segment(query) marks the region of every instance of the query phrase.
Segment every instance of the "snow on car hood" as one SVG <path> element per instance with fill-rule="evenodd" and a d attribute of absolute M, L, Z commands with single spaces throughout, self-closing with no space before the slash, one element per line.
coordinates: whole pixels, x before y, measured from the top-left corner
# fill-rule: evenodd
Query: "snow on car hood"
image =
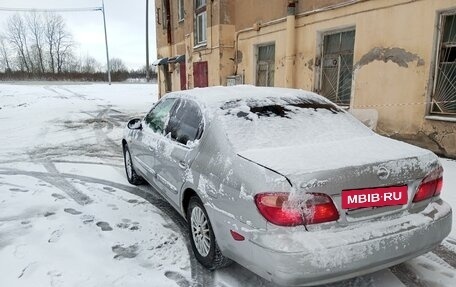
<path fill-rule="evenodd" d="M 390 167 L 393 173 L 400 172 L 404 167 L 404 161 L 399 162 L 400 159 L 414 159 L 409 161 L 409 165 L 414 165 L 418 168 L 425 170 L 432 168 L 431 164 L 435 164 L 437 158 L 432 152 L 415 146 L 374 134 L 370 136 L 352 139 L 347 139 L 315 144 L 269 148 L 251 149 L 238 152 L 238 155 L 282 174 L 293 180 L 294 177 L 308 173 L 328 170 L 335 170 L 348 167 L 357 167 L 376 163 L 393 162 Z"/>

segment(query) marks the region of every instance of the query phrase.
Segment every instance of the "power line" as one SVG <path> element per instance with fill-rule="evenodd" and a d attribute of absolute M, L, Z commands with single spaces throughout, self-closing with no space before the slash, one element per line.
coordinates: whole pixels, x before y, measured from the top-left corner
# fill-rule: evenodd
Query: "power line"
<path fill-rule="evenodd" d="M 95 7 L 75 8 L 60 8 L 44 9 L 24 8 L 16 8 L 0 7 L 0 11 L 17 12 L 84 12 L 97 11 L 101 11 L 104 9 L 101 7 Z"/>

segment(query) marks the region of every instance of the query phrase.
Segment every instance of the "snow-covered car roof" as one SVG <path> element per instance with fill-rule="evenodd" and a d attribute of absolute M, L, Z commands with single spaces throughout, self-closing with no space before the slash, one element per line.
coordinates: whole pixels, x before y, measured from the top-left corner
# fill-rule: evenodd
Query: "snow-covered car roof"
<path fill-rule="evenodd" d="M 345 138 L 357 138 L 372 135 L 372 131 L 356 120 L 342 109 L 327 99 L 314 93 L 302 90 L 271 87 L 259 87 L 243 85 L 242 86 L 202 88 L 185 91 L 170 93 L 171 97 L 176 96 L 193 99 L 201 104 L 204 114 L 211 120 L 215 116 L 221 124 L 228 139 L 237 152 L 248 150 L 292 146 L 299 146 L 333 141 Z"/>
<path fill-rule="evenodd" d="M 233 102 L 238 100 L 255 101 L 265 102 L 264 101 L 269 98 L 296 99 L 306 100 L 310 102 L 326 104 L 333 104 L 325 98 L 312 92 L 302 90 L 285 88 L 271 87 L 260 87 L 249 85 L 239 85 L 237 86 L 218 86 L 203 88 L 198 88 L 182 91 L 172 92 L 167 95 L 172 96 L 177 96 L 190 98 L 195 100 L 207 108 L 212 109 L 218 109 L 222 107 L 227 103 Z"/>

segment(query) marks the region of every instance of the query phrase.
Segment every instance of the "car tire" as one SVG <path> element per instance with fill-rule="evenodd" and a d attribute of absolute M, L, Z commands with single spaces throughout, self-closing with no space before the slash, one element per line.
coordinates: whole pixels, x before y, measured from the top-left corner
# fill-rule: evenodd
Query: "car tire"
<path fill-rule="evenodd" d="M 229 258 L 225 257 L 221 252 L 216 241 L 214 233 L 206 211 L 202 202 L 197 196 L 193 196 L 190 200 L 187 210 L 187 220 L 191 245 L 196 258 L 202 265 L 210 270 L 216 270 L 230 265 L 232 262 Z"/>
<path fill-rule="evenodd" d="M 131 159 L 131 155 L 128 147 L 126 143 L 123 148 L 124 160 L 125 171 L 126 173 L 128 182 L 131 184 L 135 185 L 139 185 L 143 183 L 144 181 L 142 177 L 137 174 L 134 168 L 133 163 Z"/>

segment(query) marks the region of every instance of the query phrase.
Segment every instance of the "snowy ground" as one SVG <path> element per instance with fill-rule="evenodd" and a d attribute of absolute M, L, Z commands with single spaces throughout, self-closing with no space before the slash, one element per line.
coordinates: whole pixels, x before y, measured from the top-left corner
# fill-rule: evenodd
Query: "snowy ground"
<path fill-rule="evenodd" d="M 124 175 L 120 143 L 123 127 L 128 118 L 145 113 L 156 99 L 157 86 L 142 84 L 92 84 L 25 83 L 25 84 L 0 84 L 0 194 L 0 286 L 274 286 L 236 264 L 216 272 L 210 272 L 200 266 L 192 256 L 184 222 L 168 203 L 148 186 L 134 187 L 129 185 Z M 437 250 L 403 264 L 369 275 L 331 285 L 338 286 L 456 286 L 456 226 L 452 233 Z M 445 170 L 445 184 L 442 196 L 456 207 L 456 161 L 442 160 Z"/>

